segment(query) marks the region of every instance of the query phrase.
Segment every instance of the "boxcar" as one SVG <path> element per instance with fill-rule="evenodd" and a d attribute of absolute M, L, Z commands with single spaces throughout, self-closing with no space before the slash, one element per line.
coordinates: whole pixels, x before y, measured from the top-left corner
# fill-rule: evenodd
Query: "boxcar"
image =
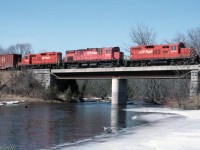
<path fill-rule="evenodd" d="M 120 51 L 119 47 L 110 47 L 106 48 L 91 48 L 76 50 L 72 50 L 66 51 L 65 59 L 64 64 L 65 62 L 65 68 L 69 68 L 74 67 L 72 68 L 87 67 L 97 67 L 114 66 L 118 66 L 122 65 L 123 61 L 124 54 L 121 52 Z"/>
<path fill-rule="evenodd" d="M 130 50 L 130 65 L 133 66 L 140 66 L 156 64 L 165 64 L 172 65 L 179 64 L 177 65 L 186 64 L 190 64 L 199 63 L 199 58 L 195 50 L 190 48 L 187 48 L 184 43 L 177 43 L 175 44 L 155 45 L 146 46 L 142 45 L 142 46 L 131 47 Z"/>
<path fill-rule="evenodd" d="M 59 68 L 61 66 L 62 62 L 62 53 L 60 52 L 47 52 L 43 53 L 33 54 L 28 54 L 24 56 L 19 64 L 20 67 L 35 68 Z"/>
<path fill-rule="evenodd" d="M 18 62 L 21 58 L 22 56 L 18 54 L 2 54 L 4 55 L 0 55 L 0 68 L 1 70 L 5 70 L 10 69 L 17 68 L 18 64 Z"/>

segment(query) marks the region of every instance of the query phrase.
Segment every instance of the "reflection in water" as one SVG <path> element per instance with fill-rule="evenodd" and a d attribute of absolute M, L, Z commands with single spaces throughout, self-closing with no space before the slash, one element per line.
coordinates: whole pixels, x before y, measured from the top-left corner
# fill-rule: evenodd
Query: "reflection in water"
<path fill-rule="evenodd" d="M 110 121 L 110 105 L 106 104 L 89 104 L 72 104 L 68 105 L 60 104 L 37 104 L 29 105 L 29 108 L 24 108 L 24 105 L 9 106 L 1 107 L 0 110 L 0 145 L 7 146 L 14 146 L 14 149 L 30 149 L 47 148 L 63 143 L 86 139 L 94 136 L 103 133 L 103 127 L 109 125 Z"/>
<path fill-rule="evenodd" d="M 118 105 L 112 105 L 111 110 L 111 128 L 112 132 L 116 132 L 121 129 L 124 128 L 126 128 L 126 111 L 122 110 L 126 108 L 126 105 L 116 106 Z"/>
<path fill-rule="evenodd" d="M 133 112 L 127 112 L 122 109 L 130 106 L 112 106 L 108 103 L 81 103 L 77 104 L 35 104 L 29 105 L 29 108 L 24 108 L 24 105 L 8 106 L 0 107 L 0 146 L 9 146 L 19 150 L 24 149 L 30 149 L 28 150 L 45 148 L 48 149 L 59 144 L 75 142 L 81 140 L 90 139 L 97 135 L 104 134 L 104 127 L 110 127 L 114 133 L 123 128 L 130 127 L 136 125 L 143 124 L 137 121 L 132 121 L 131 118 L 133 116 Z"/>

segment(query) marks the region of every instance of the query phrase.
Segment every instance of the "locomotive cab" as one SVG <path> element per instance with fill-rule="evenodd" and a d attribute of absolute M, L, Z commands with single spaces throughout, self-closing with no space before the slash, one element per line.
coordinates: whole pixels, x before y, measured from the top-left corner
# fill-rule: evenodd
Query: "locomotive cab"
<path fill-rule="evenodd" d="M 20 65 L 18 66 L 29 65 L 31 64 L 31 55 L 30 54 L 26 54 L 21 60 L 21 62 L 20 60 L 18 64 Z"/>
<path fill-rule="evenodd" d="M 179 48 L 186 48 L 185 43 L 181 43 L 183 42 L 179 43 Z"/>
<path fill-rule="evenodd" d="M 123 59 L 124 53 L 122 51 L 121 53 L 119 47 L 115 47 L 112 49 L 113 59 Z"/>
<path fill-rule="evenodd" d="M 75 51 L 66 51 L 65 63 L 66 62 L 72 62 L 74 59 Z"/>
<path fill-rule="evenodd" d="M 171 52 L 178 52 L 176 53 L 181 54 L 183 49 L 186 48 L 185 44 L 181 42 L 180 43 L 174 44 L 171 45 Z M 187 47 L 187 49 L 188 49 L 188 48 Z"/>

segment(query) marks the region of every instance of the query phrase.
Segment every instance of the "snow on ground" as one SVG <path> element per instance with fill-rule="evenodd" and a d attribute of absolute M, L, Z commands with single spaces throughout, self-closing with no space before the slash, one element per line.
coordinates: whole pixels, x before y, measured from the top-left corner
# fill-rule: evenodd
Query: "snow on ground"
<path fill-rule="evenodd" d="M 122 134 L 117 134 L 117 135 L 105 138 L 101 138 L 96 140 L 92 140 L 88 142 L 68 147 L 60 147 L 61 149 L 72 150 L 132 150 L 200 150 L 200 111 L 196 110 L 190 111 L 162 108 L 134 108 L 132 109 L 128 109 L 125 111 L 144 112 L 149 112 L 148 114 L 135 116 L 132 117 L 133 121 L 137 119 L 145 120 L 151 123 L 139 127 L 135 127 L 127 130 Z"/>

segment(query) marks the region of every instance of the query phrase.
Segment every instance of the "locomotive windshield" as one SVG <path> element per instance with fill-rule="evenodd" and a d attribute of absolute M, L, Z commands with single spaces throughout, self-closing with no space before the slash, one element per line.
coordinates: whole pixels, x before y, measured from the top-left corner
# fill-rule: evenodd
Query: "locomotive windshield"
<path fill-rule="evenodd" d="M 185 48 L 185 44 L 183 43 L 181 43 L 179 44 L 180 48 Z"/>
<path fill-rule="evenodd" d="M 118 47 L 114 47 L 113 50 L 113 52 L 119 52 L 120 50 L 120 48 Z"/>
<path fill-rule="evenodd" d="M 171 47 L 172 52 L 173 51 L 176 51 L 176 46 L 175 45 Z"/>

